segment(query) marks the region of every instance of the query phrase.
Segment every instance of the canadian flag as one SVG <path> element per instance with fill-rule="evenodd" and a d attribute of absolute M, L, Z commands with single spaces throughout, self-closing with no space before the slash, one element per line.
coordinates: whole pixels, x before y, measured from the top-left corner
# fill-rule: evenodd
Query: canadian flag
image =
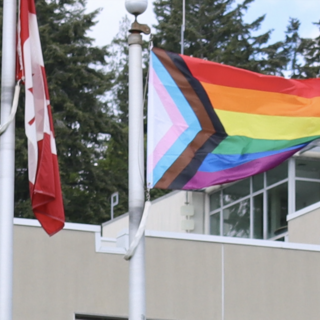
<path fill-rule="evenodd" d="M 18 56 L 18 63 L 17 68 L 18 78 L 24 82 L 25 86 L 25 130 L 28 141 L 28 171 L 30 192 L 33 212 L 46 232 L 51 236 L 63 228 L 65 219 L 62 197 L 57 155 L 48 89 L 41 47 L 34 0 L 20 0 L 19 10 L 18 33 L 18 42 L 17 46 Z"/>

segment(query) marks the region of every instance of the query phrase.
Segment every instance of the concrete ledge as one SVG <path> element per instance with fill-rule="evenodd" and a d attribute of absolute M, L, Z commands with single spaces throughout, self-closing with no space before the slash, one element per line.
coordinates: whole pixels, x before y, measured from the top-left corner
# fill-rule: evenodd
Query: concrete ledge
<path fill-rule="evenodd" d="M 178 233 L 146 230 L 145 235 L 146 237 L 168 239 L 206 242 L 241 245 L 265 247 L 272 248 L 278 248 L 296 250 L 313 251 L 320 252 L 320 245 L 305 244 L 299 243 L 280 242 L 276 241 L 264 240 L 249 239 L 217 236 L 197 234 Z M 69 230 L 91 232 L 95 233 L 95 246 L 96 252 L 102 253 L 121 254 L 121 255 L 125 254 L 126 248 L 128 245 L 127 241 L 128 235 L 128 230 L 124 230 L 118 234 L 117 239 L 105 238 L 101 237 L 100 231 L 100 226 L 94 225 L 70 223 L 67 222 L 64 229 Z M 17 225 L 33 227 L 41 227 L 39 222 L 37 220 L 31 219 L 14 218 L 14 225 Z M 320 202 L 296 212 L 294 215 L 298 216 L 320 208 Z"/>
<path fill-rule="evenodd" d="M 291 214 L 287 215 L 287 221 L 289 221 L 301 216 L 309 213 L 315 210 L 320 208 L 320 202 L 318 202 L 314 204 L 297 211 Z"/>
<path fill-rule="evenodd" d="M 273 248 L 278 248 L 295 250 L 312 251 L 320 252 L 320 245 L 305 244 L 299 243 L 280 242 L 276 241 L 250 239 L 227 237 L 196 234 L 173 233 L 169 232 L 149 231 L 147 230 L 145 234 L 147 237 L 160 238 L 180 240 L 195 241 L 208 242 L 226 244 L 244 245 L 251 246 L 255 246 Z"/>
<path fill-rule="evenodd" d="M 307 244 L 299 243 L 281 242 L 268 240 L 264 240 L 250 239 L 230 237 L 226 237 L 207 235 L 196 234 L 178 233 L 167 232 L 147 230 L 146 229 L 145 234 L 146 238 L 158 238 L 176 240 L 184 240 L 191 241 L 208 242 L 224 244 L 230 244 L 252 246 L 264 247 L 271 248 L 278 248 L 294 250 L 311 251 L 320 252 L 320 245 Z M 128 237 L 128 230 L 124 228 L 118 235 L 117 239 L 122 238 Z M 117 240 L 118 248 L 120 244 L 124 245 L 119 241 Z M 127 242 L 122 242 L 125 244 Z"/>
<path fill-rule="evenodd" d="M 65 223 L 63 230 L 85 231 L 88 232 L 101 232 L 101 227 L 98 225 L 81 224 L 75 223 Z M 15 218 L 14 219 L 14 225 L 28 226 L 33 227 L 41 227 L 40 223 L 35 219 Z"/>

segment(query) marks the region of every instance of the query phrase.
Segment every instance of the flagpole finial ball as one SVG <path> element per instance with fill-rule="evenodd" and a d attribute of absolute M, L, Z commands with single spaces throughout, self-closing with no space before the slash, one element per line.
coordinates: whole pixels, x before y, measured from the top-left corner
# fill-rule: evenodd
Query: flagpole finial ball
<path fill-rule="evenodd" d="M 147 9 L 148 1 L 149 0 L 125 0 L 125 6 L 127 11 L 132 14 L 136 16 L 142 14 Z"/>

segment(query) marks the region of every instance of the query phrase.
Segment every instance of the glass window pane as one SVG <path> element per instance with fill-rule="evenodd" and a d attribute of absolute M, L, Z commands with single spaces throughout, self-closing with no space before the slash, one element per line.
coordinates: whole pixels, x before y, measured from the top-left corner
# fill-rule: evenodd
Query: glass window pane
<path fill-rule="evenodd" d="M 275 183 L 287 178 L 288 176 L 288 163 L 287 161 L 272 169 L 268 171 L 267 172 L 267 185 L 269 186 Z"/>
<path fill-rule="evenodd" d="M 250 191 L 250 179 L 245 179 L 230 186 L 224 189 L 223 190 L 223 204 L 226 205 L 231 203 L 248 195 L 249 195 Z"/>
<path fill-rule="evenodd" d="M 288 188 L 287 183 L 284 183 L 267 191 L 268 215 L 268 237 L 273 237 L 281 232 L 281 230 L 285 231 L 287 224 L 286 218 L 288 211 Z"/>
<path fill-rule="evenodd" d="M 317 202 L 320 201 L 320 183 L 314 182 L 300 181 L 296 181 L 296 210 L 300 210 L 301 209 Z"/>
<path fill-rule="evenodd" d="M 248 238 L 250 235 L 250 200 L 246 199 L 228 208 L 223 210 L 223 235 L 226 236 L 237 237 Z"/>
<path fill-rule="evenodd" d="M 253 237 L 256 239 L 263 239 L 263 195 L 262 193 L 252 198 L 254 199 L 253 200 Z"/>
<path fill-rule="evenodd" d="M 253 181 L 253 192 L 255 192 L 259 190 L 263 189 L 264 185 L 264 173 L 260 173 L 262 174 L 255 175 L 252 177 Z"/>
<path fill-rule="evenodd" d="M 310 178 L 313 179 L 320 179 L 320 161 L 307 160 L 301 159 L 296 159 L 296 177 Z"/>
<path fill-rule="evenodd" d="M 210 211 L 216 210 L 216 209 L 220 208 L 220 196 L 221 192 L 220 191 L 210 195 Z"/>
<path fill-rule="evenodd" d="M 210 234 L 213 235 L 220 235 L 220 212 L 217 213 L 210 216 Z"/>

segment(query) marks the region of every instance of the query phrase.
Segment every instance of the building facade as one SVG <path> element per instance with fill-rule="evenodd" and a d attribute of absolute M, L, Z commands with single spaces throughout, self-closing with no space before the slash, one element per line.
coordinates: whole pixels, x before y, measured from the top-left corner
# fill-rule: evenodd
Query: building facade
<path fill-rule="evenodd" d="M 152 202 L 146 232 L 146 319 L 161 320 L 271 320 L 285 320 L 318 319 L 320 312 L 320 232 L 320 170 L 317 158 L 309 156 L 295 158 L 268 172 L 231 184 L 209 188 L 198 192 L 176 191 Z M 13 320 L 29 319 L 36 320 L 105 320 L 128 319 L 128 263 L 123 257 L 128 247 L 128 215 L 125 214 L 99 226 L 66 223 L 66 228 L 50 239 L 35 220 L 15 219 L 14 236 L 14 269 Z"/>

